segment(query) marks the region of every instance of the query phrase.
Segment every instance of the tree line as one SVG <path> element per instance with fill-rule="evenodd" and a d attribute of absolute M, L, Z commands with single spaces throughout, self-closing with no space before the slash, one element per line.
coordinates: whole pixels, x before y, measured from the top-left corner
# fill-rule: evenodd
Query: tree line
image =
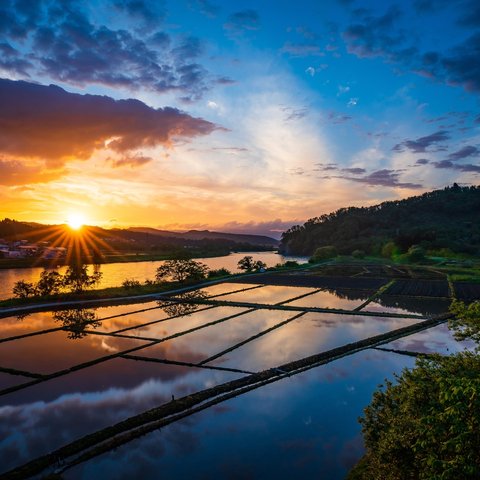
<path fill-rule="evenodd" d="M 480 186 L 462 187 L 455 185 L 402 200 L 385 202 L 371 207 L 354 207 L 342 208 L 334 212 L 310 219 L 302 225 L 293 226 L 283 233 L 280 248 L 281 253 L 300 255 L 312 255 L 319 247 L 333 247 L 338 254 L 350 255 L 354 252 L 380 256 L 385 247 L 400 254 L 405 253 L 412 247 L 417 246 L 432 252 L 477 254 L 480 246 Z"/>

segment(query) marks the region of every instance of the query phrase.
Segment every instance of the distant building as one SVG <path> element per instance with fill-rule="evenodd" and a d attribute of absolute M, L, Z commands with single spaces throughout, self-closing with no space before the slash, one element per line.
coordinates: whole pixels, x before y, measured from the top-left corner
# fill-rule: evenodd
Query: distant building
<path fill-rule="evenodd" d="M 45 247 L 42 253 L 42 258 L 45 259 L 61 259 L 66 257 L 67 252 L 67 248 L 63 247 Z"/>

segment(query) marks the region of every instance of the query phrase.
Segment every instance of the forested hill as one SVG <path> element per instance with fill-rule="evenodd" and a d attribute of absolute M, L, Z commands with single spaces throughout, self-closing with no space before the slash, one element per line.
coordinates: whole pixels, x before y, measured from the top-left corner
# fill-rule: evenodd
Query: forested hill
<path fill-rule="evenodd" d="M 309 220 L 302 226 L 293 226 L 282 235 L 281 251 L 288 254 L 311 255 L 318 247 L 335 246 L 339 254 L 349 254 L 358 249 L 373 255 L 379 254 L 387 243 L 394 242 L 400 252 L 404 252 L 414 245 L 419 245 L 428 250 L 446 248 L 458 253 L 480 254 L 480 186 L 462 187 L 455 185 L 399 201 L 389 201 L 370 207 L 348 207 Z"/>

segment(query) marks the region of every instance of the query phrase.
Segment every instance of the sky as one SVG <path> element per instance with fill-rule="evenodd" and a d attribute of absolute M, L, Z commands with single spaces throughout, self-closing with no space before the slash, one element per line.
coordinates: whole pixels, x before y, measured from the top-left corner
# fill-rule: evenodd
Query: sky
<path fill-rule="evenodd" d="M 0 217 L 47 223 L 63 223 L 73 214 L 102 227 L 147 226 L 176 230 L 210 229 L 277 236 L 292 225 L 346 206 L 366 206 L 419 194 L 454 183 L 472 185 L 480 184 L 480 3 L 476 0 L 407 0 L 403 2 L 363 0 L 258 0 L 254 1 L 200 0 L 1 0 L 0 5 Z"/>

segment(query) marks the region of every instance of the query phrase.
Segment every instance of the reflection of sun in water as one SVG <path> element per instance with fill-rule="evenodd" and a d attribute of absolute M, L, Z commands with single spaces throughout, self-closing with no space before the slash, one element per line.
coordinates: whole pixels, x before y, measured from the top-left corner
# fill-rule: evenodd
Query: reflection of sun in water
<path fill-rule="evenodd" d="M 74 230 L 78 230 L 85 224 L 85 220 L 84 216 L 78 213 L 70 213 L 68 217 L 67 222 L 68 226 L 72 229 Z"/>

